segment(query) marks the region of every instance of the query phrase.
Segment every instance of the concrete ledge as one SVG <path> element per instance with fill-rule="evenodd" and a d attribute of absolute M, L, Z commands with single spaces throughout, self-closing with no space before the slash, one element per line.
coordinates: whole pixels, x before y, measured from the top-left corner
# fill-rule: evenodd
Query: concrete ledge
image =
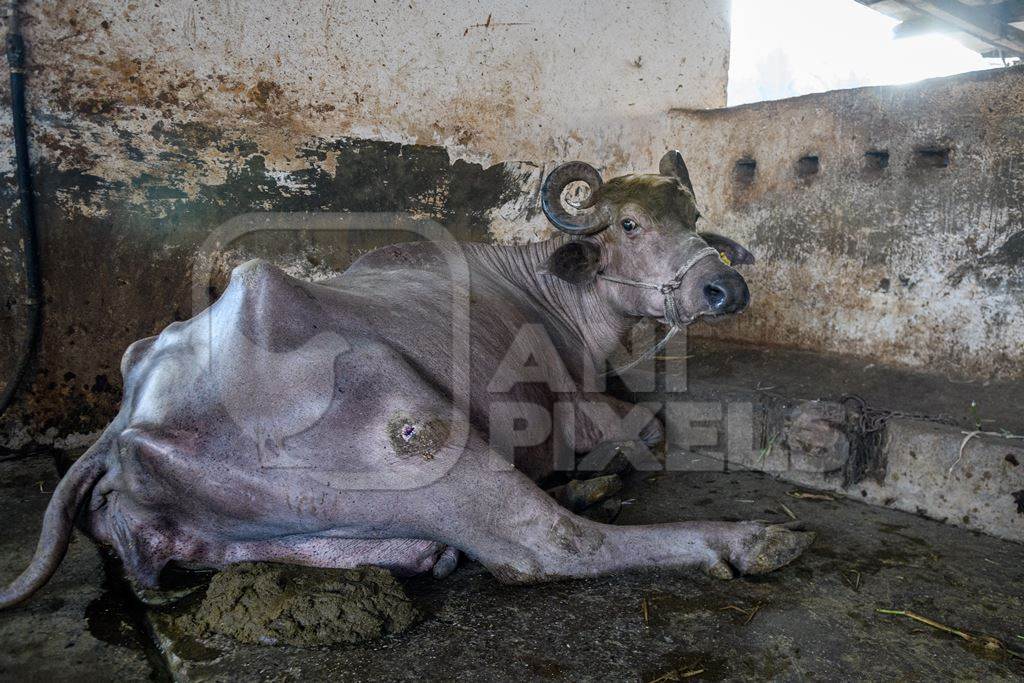
<path fill-rule="evenodd" d="M 986 435 L 971 437 L 964 446 L 961 457 L 960 446 L 969 432 L 953 427 L 909 419 L 894 418 L 887 423 L 885 444 L 886 477 L 882 485 L 870 480 L 860 484 L 861 495 L 869 502 L 923 515 L 959 526 L 981 530 L 1006 539 L 1024 541 L 1024 442 Z"/>
<path fill-rule="evenodd" d="M 791 351 L 720 347 L 705 342 L 666 350 L 665 357 L 691 359 L 681 376 L 679 368 L 633 371 L 613 391 L 626 399 L 663 404 L 669 450 L 684 451 L 669 468 L 713 471 L 756 470 L 786 481 L 843 494 L 866 502 L 917 514 L 1017 542 L 1024 542 L 1024 440 L 1000 436 L 1020 427 L 1018 395 L 1024 388 L 998 385 L 960 386 L 943 377 L 891 369 L 891 382 L 885 382 L 872 364 L 869 377 L 861 360 Z M 629 387 L 662 387 L 656 391 L 631 391 Z M 984 433 L 971 435 L 982 416 Z M 972 400 L 983 409 L 980 417 L 970 408 Z M 952 408 L 960 404 L 966 409 L 954 418 Z"/>

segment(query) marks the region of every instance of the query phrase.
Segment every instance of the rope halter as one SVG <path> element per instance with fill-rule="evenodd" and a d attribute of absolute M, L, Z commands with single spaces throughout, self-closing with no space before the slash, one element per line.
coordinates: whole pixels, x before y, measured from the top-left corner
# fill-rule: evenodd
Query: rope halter
<path fill-rule="evenodd" d="M 687 273 L 702 259 L 712 255 L 719 257 L 718 250 L 709 246 L 705 246 L 693 254 L 688 261 L 677 270 L 673 278 L 666 282 L 659 284 L 655 284 L 611 276 L 600 272 L 596 277 L 610 282 L 657 291 L 662 294 L 664 301 L 664 318 L 674 327 L 683 327 L 692 323 L 703 314 L 701 313 L 689 318 L 682 318 L 672 295 L 681 286 L 682 282 Z"/>
<path fill-rule="evenodd" d="M 680 287 L 685 276 L 699 261 L 708 256 L 722 257 L 717 249 L 706 245 L 693 254 L 690 259 L 677 270 L 673 278 L 664 283 L 656 284 L 616 277 L 600 273 L 596 277 L 615 283 L 647 289 L 655 290 L 662 294 L 664 301 L 664 317 L 672 326 L 662 339 L 628 364 L 598 374 L 602 377 L 614 374 L 619 375 L 648 360 L 663 349 L 672 338 L 684 327 L 696 321 L 704 313 L 699 313 L 689 318 L 681 317 L 672 295 Z"/>

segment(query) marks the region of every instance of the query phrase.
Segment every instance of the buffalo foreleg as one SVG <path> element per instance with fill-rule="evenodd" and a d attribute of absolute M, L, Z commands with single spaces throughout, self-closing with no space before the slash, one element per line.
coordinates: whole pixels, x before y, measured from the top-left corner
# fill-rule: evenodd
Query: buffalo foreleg
<path fill-rule="evenodd" d="M 697 521 L 637 526 L 619 526 L 597 523 L 574 514 L 559 505 L 518 470 L 500 467 L 500 457 L 487 449 L 480 439 L 472 438 L 460 467 L 439 483 L 436 492 L 454 504 L 447 517 L 443 537 L 485 565 L 500 580 L 511 583 L 526 583 L 559 578 L 592 576 L 653 567 L 702 569 L 719 578 L 730 578 L 735 574 L 764 574 L 793 561 L 812 542 L 815 535 L 788 527 L 750 522 Z"/>

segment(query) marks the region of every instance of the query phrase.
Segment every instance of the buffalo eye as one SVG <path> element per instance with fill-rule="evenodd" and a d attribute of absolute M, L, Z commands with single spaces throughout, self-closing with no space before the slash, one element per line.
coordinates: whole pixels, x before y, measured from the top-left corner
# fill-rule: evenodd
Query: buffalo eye
<path fill-rule="evenodd" d="M 639 226 L 635 220 L 628 218 L 621 220 L 621 226 L 624 231 L 628 233 L 632 233 L 638 230 Z"/>

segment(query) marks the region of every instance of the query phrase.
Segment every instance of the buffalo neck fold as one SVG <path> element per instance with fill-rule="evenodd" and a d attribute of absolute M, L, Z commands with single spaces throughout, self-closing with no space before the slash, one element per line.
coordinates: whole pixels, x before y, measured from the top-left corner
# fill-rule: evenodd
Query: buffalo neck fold
<path fill-rule="evenodd" d="M 472 245 L 471 253 L 479 260 L 480 265 L 501 276 L 534 300 L 542 310 L 556 322 L 569 329 L 578 337 L 593 364 L 598 366 L 621 345 L 627 333 L 641 319 L 617 312 L 601 294 L 601 286 L 597 282 L 585 285 L 573 285 L 553 275 L 540 273 L 552 253 L 572 238 L 559 235 L 546 241 L 519 245 Z"/>

